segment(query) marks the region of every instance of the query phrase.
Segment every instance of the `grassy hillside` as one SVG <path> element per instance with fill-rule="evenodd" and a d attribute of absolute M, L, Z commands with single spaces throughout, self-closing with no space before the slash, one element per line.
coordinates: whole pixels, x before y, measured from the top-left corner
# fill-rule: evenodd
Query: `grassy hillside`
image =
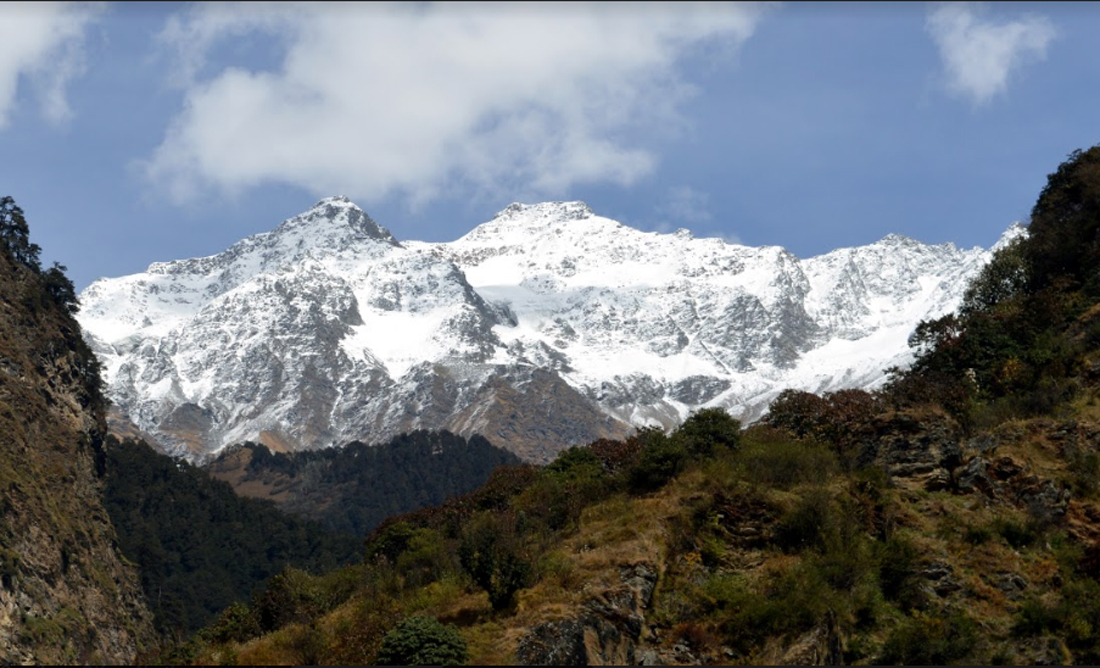
<path fill-rule="evenodd" d="M 683 458 L 681 471 L 662 485 L 667 457 L 654 457 L 654 450 L 677 451 L 676 443 L 647 433 L 629 441 L 568 451 L 558 468 L 502 470 L 483 490 L 432 510 L 394 519 L 372 535 L 364 564 L 317 578 L 290 571 L 250 609 L 238 609 L 167 658 L 238 663 L 371 663 L 400 621 L 421 614 L 458 627 L 471 663 L 621 663 L 645 659 L 671 663 L 877 662 L 902 663 L 1097 661 L 1100 650 L 1094 630 L 1100 622 L 1096 484 L 1079 461 L 1100 442 L 1100 424 L 1045 420 L 1013 421 L 968 438 L 947 414 L 929 407 L 866 415 L 868 454 L 875 463 L 848 470 L 831 444 L 765 425 L 746 430 L 736 448 L 728 444 Z"/>

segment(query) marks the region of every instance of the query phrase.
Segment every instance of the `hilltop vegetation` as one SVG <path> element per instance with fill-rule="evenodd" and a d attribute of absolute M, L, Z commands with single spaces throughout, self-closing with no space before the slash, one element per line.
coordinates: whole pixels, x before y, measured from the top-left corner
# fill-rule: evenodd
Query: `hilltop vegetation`
<path fill-rule="evenodd" d="M 1100 652 L 1093 629 L 1100 618 L 1093 535 L 1100 512 L 1095 496 L 1069 497 L 1080 475 L 1064 454 L 1100 441 L 1100 428 L 1047 421 L 1015 422 L 968 440 L 952 417 L 933 407 L 885 410 L 877 397 L 868 397 L 871 410 L 855 421 L 865 431 L 853 460 L 837 444 L 768 424 L 741 431 L 727 416 L 721 441 L 707 448 L 684 434 L 714 412 L 689 421 L 670 437 L 647 430 L 624 442 L 604 441 L 566 451 L 552 466 L 502 468 L 483 489 L 437 507 L 390 519 L 370 536 L 362 564 L 318 578 L 288 570 L 249 607 L 239 607 L 165 658 L 245 663 L 370 663 L 382 660 L 395 635 L 435 643 L 428 631 L 411 632 L 402 620 L 435 618 L 449 634 L 460 633 L 470 663 L 627 663 L 644 659 L 672 663 L 872 662 L 903 663 L 1095 661 Z M 278 618 L 266 611 L 278 600 Z"/>

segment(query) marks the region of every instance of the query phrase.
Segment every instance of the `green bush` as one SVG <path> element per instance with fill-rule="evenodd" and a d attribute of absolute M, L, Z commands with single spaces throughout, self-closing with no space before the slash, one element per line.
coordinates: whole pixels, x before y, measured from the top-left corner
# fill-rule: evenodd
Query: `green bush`
<path fill-rule="evenodd" d="M 444 537 L 437 531 L 425 528 L 415 530 L 408 540 L 406 549 L 397 558 L 395 563 L 397 572 L 401 573 L 407 583 L 413 586 L 421 586 L 438 580 L 452 569 L 452 561 Z"/>
<path fill-rule="evenodd" d="M 813 440 L 795 440 L 784 431 L 764 427 L 755 429 L 744 440 L 744 444 L 738 458 L 745 478 L 752 483 L 784 488 L 806 483 L 821 484 L 837 469 L 836 456 L 832 451 Z"/>
<path fill-rule="evenodd" d="M 417 615 L 403 620 L 383 637 L 382 644 L 375 661 L 376 665 L 416 666 L 421 665 L 465 665 L 468 660 L 468 652 L 466 642 L 455 627 L 443 624 L 433 617 Z"/>
<path fill-rule="evenodd" d="M 415 532 L 414 526 L 405 521 L 394 521 L 379 527 L 371 536 L 366 547 L 366 555 L 372 559 L 384 558 L 391 563 L 395 562 L 399 555 L 406 550 Z"/>
<path fill-rule="evenodd" d="M 529 585 L 532 573 L 532 565 L 520 555 L 518 537 L 515 530 L 515 518 L 508 514 L 497 515 L 482 513 L 471 520 L 468 524 L 459 548 L 459 556 L 462 567 L 480 587 L 488 593 L 490 602 L 495 611 L 511 607 L 519 590 Z"/>
<path fill-rule="evenodd" d="M 1028 598 L 1021 605 L 1017 613 L 1013 626 L 1013 632 L 1022 636 L 1029 637 L 1039 636 L 1052 629 L 1056 629 L 1059 625 L 1057 610 L 1046 605 L 1037 598 Z"/>
<path fill-rule="evenodd" d="M 906 610 L 923 607 L 925 595 L 921 587 L 919 573 L 921 561 L 920 553 L 914 544 L 901 536 L 894 535 L 882 543 L 877 543 L 878 577 L 883 596 L 888 600 L 893 601 Z"/>
<path fill-rule="evenodd" d="M 259 636 L 261 632 L 259 621 L 251 608 L 243 603 L 235 602 L 223 611 L 216 622 L 198 634 L 206 641 L 212 643 L 243 642 L 251 638 Z"/>
<path fill-rule="evenodd" d="M 1073 653 L 1075 662 L 1084 665 L 1096 665 L 1100 657 L 1100 636 L 1096 631 L 1100 626 L 1100 583 L 1093 579 L 1075 577 L 1071 574 L 1066 574 L 1067 580 L 1060 590 L 1061 599 L 1048 603 L 1033 597 L 1025 600 L 1016 615 L 1012 631 L 1023 636 L 1036 636 L 1052 633 L 1063 639 L 1066 645 Z"/>
<path fill-rule="evenodd" d="M 741 435 L 741 422 L 730 416 L 724 408 L 707 408 L 693 412 L 672 436 L 673 441 L 681 445 L 691 454 L 699 456 L 709 456 L 717 448 L 723 447 L 733 451 L 739 447 Z"/>
<path fill-rule="evenodd" d="M 806 563 L 799 563 L 785 571 L 771 575 L 753 595 L 747 595 L 736 580 L 717 579 L 707 584 L 706 592 L 715 598 L 714 606 L 732 612 L 720 624 L 726 643 L 742 654 L 750 653 L 754 648 L 763 646 L 771 637 L 808 630 L 826 619 L 835 604 L 836 597 L 817 569 Z"/>
<path fill-rule="evenodd" d="M 935 617 L 918 612 L 905 620 L 888 635 L 877 663 L 891 665 L 946 665 L 959 662 L 973 656 L 980 636 L 978 625 L 961 611 L 939 617 Z"/>
<path fill-rule="evenodd" d="M 559 474 L 568 478 L 579 478 L 598 477 L 602 472 L 602 464 L 599 457 L 588 447 L 576 446 L 563 450 L 547 468 L 548 471 Z"/>
<path fill-rule="evenodd" d="M 688 458 L 688 454 L 684 446 L 667 438 L 663 433 L 653 427 L 639 432 L 644 444 L 637 462 L 630 470 L 628 475 L 630 488 L 634 493 L 644 493 L 654 491 L 662 487 L 683 470 Z"/>
<path fill-rule="evenodd" d="M 513 508 L 524 515 L 527 519 L 540 521 L 551 533 L 576 524 L 584 507 L 605 498 L 619 487 L 618 481 L 609 476 L 600 457 L 586 446 L 566 449 L 549 465 L 542 471 L 537 479 L 514 500 Z"/>
<path fill-rule="evenodd" d="M 1005 518 L 999 518 L 993 522 L 993 530 L 1003 538 L 1013 549 L 1019 549 L 1027 547 L 1035 543 L 1039 538 L 1040 530 L 1032 523 L 1023 523 Z"/>
<path fill-rule="evenodd" d="M 314 578 L 304 571 L 288 567 L 271 579 L 254 604 L 255 616 L 262 631 L 267 632 L 275 630 L 290 623 L 307 621 L 323 612 L 324 608 L 321 593 Z"/>
<path fill-rule="evenodd" d="M 829 495 L 821 490 L 813 490 L 799 500 L 797 504 L 776 523 L 775 542 L 786 552 L 798 552 L 808 549 L 823 549 L 834 518 L 834 513 Z"/>
<path fill-rule="evenodd" d="M 1096 498 L 1100 476 L 1100 453 L 1082 448 L 1076 447 L 1066 453 L 1066 462 L 1069 475 L 1069 483 L 1074 497 L 1082 499 Z"/>
<path fill-rule="evenodd" d="M 708 609 L 722 611 L 739 609 L 755 595 L 747 587 L 743 574 L 717 573 L 705 579 L 702 588 L 703 602 Z"/>
<path fill-rule="evenodd" d="M 992 539 L 994 535 L 992 529 L 986 526 L 967 526 L 964 536 L 964 541 L 972 545 L 981 545 Z"/>

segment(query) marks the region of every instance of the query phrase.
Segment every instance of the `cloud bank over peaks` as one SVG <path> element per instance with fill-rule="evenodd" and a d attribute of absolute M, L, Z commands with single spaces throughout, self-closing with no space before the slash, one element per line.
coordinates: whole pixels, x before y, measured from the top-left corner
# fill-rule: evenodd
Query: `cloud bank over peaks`
<path fill-rule="evenodd" d="M 1010 75 L 1026 63 L 1045 59 L 1047 46 L 1057 36 L 1054 27 L 1046 17 L 1030 15 L 1011 22 L 1001 23 L 981 18 L 980 6 L 962 3 L 941 5 L 928 15 L 926 26 L 938 47 L 945 70 L 949 90 L 972 101 L 976 105 L 982 105 L 1007 90 Z"/>
<path fill-rule="evenodd" d="M 66 87 L 70 80 L 84 72 L 83 42 L 87 28 L 104 10 L 100 3 L 12 2 L 0 4 L 0 129 L 5 128 L 17 99 L 21 83 L 30 83 L 37 93 L 43 114 L 50 122 L 61 122 L 73 116 L 66 95 Z"/>
<path fill-rule="evenodd" d="M 292 184 L 320 195 L 338 191 L 369 202 L 397 193 L 415 203 L 459 187 L 492 194 L 525 191 L 558 196 L 577 183 L 631 183 L 654 170 L 658 157 L 632 137 L 681 122 L 678 110 L 693 89 L 677 67 L 683 58 L 709 46 L 727 57 L 752 35 L 767 6 L 752 4 L 536 5 L 420 4 L 339 6 L 341 5 L 199 5 L 173 19 L 160 37 L 162 46 L 178 60 L 178 80 L 185 89 L 184 109 L 173 119 L 162 143 L 144 164 L 146 176 L 180 200 L 207 189 L 230 193 L 266 183 Z M 228 65 L 210 73 L 210 52 L 226 41 L 259 34 L 282 46 L 281 62 L 269 71 Z"/>

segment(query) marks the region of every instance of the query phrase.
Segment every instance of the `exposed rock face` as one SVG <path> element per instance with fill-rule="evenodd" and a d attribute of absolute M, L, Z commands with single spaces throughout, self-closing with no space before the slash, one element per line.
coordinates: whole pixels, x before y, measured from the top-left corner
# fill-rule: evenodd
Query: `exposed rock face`
<path fill-rule="evenodd" d="M 76 322 L 45 293 L 38 276 L 0 250 L 0 663 L 129 663 L 153 639 L 151 621 L 132 568 L 124 565 L 117 547 L 117 538 L 101 500 L 101 477 L 104 469 L 102 400 L 95 389 L 92 353 L 84 348 Z"/>
<path fill-rule="evenodd" d="M 602 592 L 585 603 L 583 613 L 575 618 L 543 623 L 533 628 L 518 642 L 517 659 L 521 665 L 634 665 L 638 663 L 637 648 L 645 624 L 644 611 L 649 605 L 657 580 L 657 573 L 649 564 L 639 564 L 629 567 L 623 567 L 620 572 L 621 586 Z"/>
<path fill-rule="evenodd" d="M 796 666 L 843 665 L 843 639 L 834 620 L 830 620 L 786 642 L 775 642 L 766 647 L 756 662 L 760 665 L 791 665 Z"/>
<path fill-rule="evenodd" d="M 984 265 L 990 253 L 890 236 L 877 243 L 801 260 L 779 247 L 750 248 L 715 239 L 695 239 L 685 229 L 673 234 L 646 233 L 597 215 L 579 201 L 512 206 L 451 244 L 399 243 L 350 201 L 331 197 L 264 234 L 254 235 L 216 256 L 153 264 L 142 274 L 98 281 L 82 293 L 82 322 L 107 370 L 111 398 L 134 424 L 174 453 L 200 458 L 238 441 L 259 440 L 274 448 L 315 448 L 357 440 L 377 443 L 409 429 L 447 429 L 464 436 L 480 433 L 531 461 L 545 461 L 567 446 L 628 433 L 637 425 L 675 426 L 697 407 L 725 406 L 742 418 L 756 419 L 779 391 L 788 387 L 817 391 L 874 386 L 884 380 L 884 368 L 908 363 L 907 337 L 918 321 L 954 310 L 968 279 Z"/>
<path fill-rule="evenodd" d="M 859 462 L 863 465 L 874 465 L 893 477 L 909 479 L 931 490 L 946 489 L 951 486 L 951 472 L 962 462 L 962 450 L 959 443 L 960 430 L 954 420 L 941 413 L 928 413 L 917 415 L 907 412 L 895 412 L 877 416 L 873 422 L 870 433 L 861 450 Z"/>
<path fill-rule="evenodd" d="M 1042 522 L 1060 521 L 1070 508 L 1070 491 L 1062 484 L 1034 473 L 1028 464 L 1010 456 L 996 454 L 1000 439 L 994 434 L 985 434 L 965 442 L 959 427 L 952 419 L 941 413 L 924 411 L 919 413 L 902 411 L 883 414 L 874 419 L 860 453 L 861 465 L 875 465 L 895 479 L 930 491 L 949 490 L 964 494 L 980 494 L 992 503 L 1014 506 L 1027 510 L 1031 516 Z M 1050 440 L 1061 444 L 1062 451 L 1089 443 L 1089 438 L 1100 441 L 1100 431 L 1074 425 L 1046 425 L 1038 430 Z"/>

